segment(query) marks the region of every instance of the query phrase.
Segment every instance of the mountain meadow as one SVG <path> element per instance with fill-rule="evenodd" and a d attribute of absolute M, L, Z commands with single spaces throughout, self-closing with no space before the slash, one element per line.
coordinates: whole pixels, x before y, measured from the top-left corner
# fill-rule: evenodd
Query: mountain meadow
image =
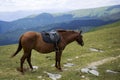
<path fill-rule="evenodd" d="M 23 75 L 19 72 L 16 69 L 19 67 L 20 63 L 20 59 L 23 53 L 22 51 L 16 56 L 14 58 L 10 58 L 11 55 L 16 51 L 18 44 L 9 45 L 5 46 L 0 46 L 0 80 L 51 80 L 50 75 L 49 77 L 48 73 L 55 74 L 57 75 L 53 77 L 59 76 L 56 78 L 60 78 L 58 80 L 120 80 L 120 21 L 107 25 L 96 28 L 93 29 L 88 32 L 84 33 L 83 36 L 84 41 L 85 45 L 82 47 L 75 42 L 72 43 L 67 46 L 64 51 L 63 51 L 61 64 L 63 69 L 63 72 L 58 71 L 54 66 L 55 60 L 55 53 L 53 52 L 49 54 L 41 54 L 33 50 L 32 53 L 32 63 L 36 71 L 32 72 L 29 70 L 26 71 L 24 75 Z M 24 67 L 28 69 L 29 69 L 27 62 L 25 62 Z M 52 80 L 57 80 L 58 79 L 52 79 Z M 68 63 L 69 65 L 69 66 L 67 65 Z"/>

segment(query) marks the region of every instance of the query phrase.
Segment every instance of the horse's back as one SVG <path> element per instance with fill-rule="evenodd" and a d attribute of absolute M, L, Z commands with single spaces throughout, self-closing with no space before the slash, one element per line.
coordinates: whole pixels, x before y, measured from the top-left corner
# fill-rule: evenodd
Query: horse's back
<path fill-rule="evenodd" d="M 38 35 L 39 33 L 31 31 L 29 31 L 23 34 L 21 39 L 21 43 L 23 47 L 32 48 L 33 48 L 36 43 L 37 39 L 38 39 Z"/>
<path fill-rule="evenodd" d="M 37 36 L 37 32 L 30 31 L 25 33 L 22 35 L 22 40 L 24 41 L 25 40 L 30 41 L 31 40 L 35 40 Z"/>
<path fill-rule="evenodd" d="M 41 33 L 30 31 L 28 32 L 27 32 L 22 35 L 21 42 L 23 49 L 28 50 L 30 50 L 35 49 L 36 51 L 44 53 L 53 51 L 54 50 L 50 48 L 54 47 L 50 45 L 52 44 L 49 44 L 43 41 L 41 34 Z"/>

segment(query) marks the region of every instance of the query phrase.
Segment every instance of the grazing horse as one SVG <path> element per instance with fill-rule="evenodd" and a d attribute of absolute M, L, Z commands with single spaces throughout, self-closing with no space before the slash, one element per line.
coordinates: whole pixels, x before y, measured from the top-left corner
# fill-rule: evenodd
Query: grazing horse
<path fill-rule="evenodd" d="M 68 44 L 74 41 L 77 41 L 79 45 L 80 44 L 82 47 L 84 44 L 81 33 L 83 31 L 78 32 L 69 30 L 57 30 L 57 31 L 61 38 L 60 42 L 58 44 L 58 50 L 56 51 L 55 50 L 54 47 L 54 45 L 49 43 L 46 43 L 43 39 L 41 33 L 35 32 L 30 31 L 25 33 L 20 37 L 19 42 L 18 48 L 17 51 L 10 57 L 13 57 L 18 54 L 19 50 L 20 52 L 23 47 L 23 49 L 24 53 L 20 60 L 20 69 L 19 71 L 23 73 L 24 73 L 23 65 L 25 60 L 27 59 L 27 61 L 31 69 L 33 70 L 33 68 L 31 62 L 31 53 L 32 49 L 33 49 L 41 53 L 46 54 L 44 53 L 49 53 L 53 51 L 54 51 L 56 52 L 56 57 L 55 55 L 56 59 L 55 57 L 56 63 L 55 61 L 55 66 L 58 70 L 62 70 L 61 67 L 60 63 L 61 59 L 61 56 L 64 49 Z"/>

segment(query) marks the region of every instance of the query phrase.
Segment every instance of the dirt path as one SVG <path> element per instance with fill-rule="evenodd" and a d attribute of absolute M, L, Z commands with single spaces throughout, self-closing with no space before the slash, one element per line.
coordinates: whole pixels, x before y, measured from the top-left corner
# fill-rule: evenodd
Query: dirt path
<path fill-rule="evenodd" d="M 88 67 L 98 66 L 108 62 L 109 61 L 110 61 L 120 58 L 120 55 L 116 57 L 110 57 L 97 61 L 93 62 L 89 64 L 88 63 Z"/>

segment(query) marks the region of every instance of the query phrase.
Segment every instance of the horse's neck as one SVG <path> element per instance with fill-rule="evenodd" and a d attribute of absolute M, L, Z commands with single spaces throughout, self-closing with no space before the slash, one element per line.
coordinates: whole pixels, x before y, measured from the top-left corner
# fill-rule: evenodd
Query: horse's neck
<path fill-rule="evenodd" d="M 78 33 L 65 32 L 67 33 L 63 33 L 62 36 L 64 40 L 66 43 L 67 44 L 68 44 L 76 40 L 77 34 Z"/>

